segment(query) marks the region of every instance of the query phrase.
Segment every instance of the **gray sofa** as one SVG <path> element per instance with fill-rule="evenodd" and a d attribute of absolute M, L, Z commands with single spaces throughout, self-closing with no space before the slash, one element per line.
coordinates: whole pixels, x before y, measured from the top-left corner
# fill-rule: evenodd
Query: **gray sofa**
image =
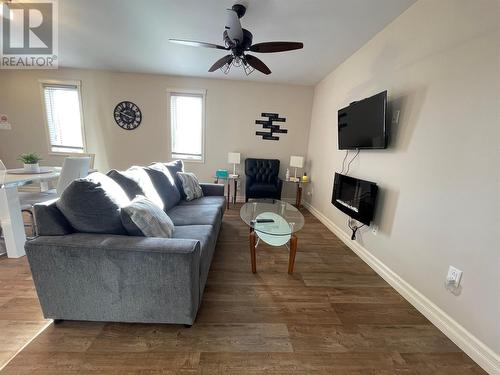
<path fill-rule="evenodd" d="M 202 297 L 225 209 L 224 185 L 202 184 L 204 197 L 191 201 L 182 200 L 166 211 L 175 225 L 173 238 L 142 237 L 118 234 L 80 233 L 75 231 L 58 207 L 56 201 L 35 205 L 35 215 L 39 237 L 26 242 L 25 247 L 44 317 L 60 320 L 76 320 L 182 324 L 193 325 Z"/>

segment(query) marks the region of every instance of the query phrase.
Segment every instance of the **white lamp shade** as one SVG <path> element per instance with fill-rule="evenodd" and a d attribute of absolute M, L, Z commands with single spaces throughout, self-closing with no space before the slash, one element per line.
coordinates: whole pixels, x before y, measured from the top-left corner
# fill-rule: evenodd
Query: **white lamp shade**
<path fill-rule="evenodd" d="M 237 153 L 231 152 L 229 153 L 228 154 L 228 163 L 233 164 L 240 164 L 240 153 Z"/>
<path fill-rule="evenodd" d="M 290 159 L 290 166 L 296 168 L 303 168 L 304 162 L 304 158 L 301 156 L 291 156 Z"/>

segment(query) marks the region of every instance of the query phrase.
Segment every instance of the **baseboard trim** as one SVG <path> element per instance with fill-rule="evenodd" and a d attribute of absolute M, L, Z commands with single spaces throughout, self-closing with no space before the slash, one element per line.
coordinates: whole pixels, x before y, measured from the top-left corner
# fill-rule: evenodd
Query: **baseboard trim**
<path fill-rule="evenodd" d="M 404 280 L 397 274 L 366 249 L 357 242 L 351 240 L 349 235 L 340 228 L 320 211 L 307 202 L 302 204 L 319 220 L 387 282 L 395 289 L 410 303 L 437 327 L 480 366 L 491 375 L 500 375 L 500 356 L 471 333 L 411 285 Z"/>

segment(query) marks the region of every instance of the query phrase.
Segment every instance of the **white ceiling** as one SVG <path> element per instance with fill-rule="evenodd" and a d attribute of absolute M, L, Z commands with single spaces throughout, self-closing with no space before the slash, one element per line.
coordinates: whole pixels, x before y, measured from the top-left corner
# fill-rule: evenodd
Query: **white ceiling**
<path fill-rule="evenodd" d="M 236 1 L 216 0 L 59 0 L 59 46 L 60 66 L 67 67 L 108 69 L 120 71 L 252 80 L 310 85 L 318 82 L 412 4 L 416 0 L 248 0 L 239 2 L 247 5 L 247 13 L 241 20 L 242 26 L 253 33 L 254 43 L 269 41 L 300 41 L 305 44 L 302 50 L 270 54 L 254 54 L 265 62 L 272 71 L 272 75 L 266 76 L 256 71 L 247 78 L 241 69 L 233 68 L 226 77 L 222 72 L 208 73 L 208 68 L 218 59 L 224 55 L 226 51 L 177 45 L 169 42 L 168 38 L 187 39 L 222 44 L 222 34 L 226 20 L 225 9 L 230 8 Z"/>

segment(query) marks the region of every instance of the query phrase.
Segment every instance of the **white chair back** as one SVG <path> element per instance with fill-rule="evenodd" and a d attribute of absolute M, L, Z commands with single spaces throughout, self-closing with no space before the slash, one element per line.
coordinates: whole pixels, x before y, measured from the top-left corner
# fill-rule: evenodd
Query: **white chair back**
<path fill-rule="evenodd" d="M 89 157 L 66 157 L 64 160 L 61 172 L 56 189 L 57 195 L 60 196 L 65 189 L 72 181 L 76 179 L 85 177 L 88 175 L 91 158 Z"/>
<path fill-rule="evenodd" d="M 6 175 L 6 171 L 7 169 L 1 159 L 0 161 L 0 188 L 2 184 L 3 185 Z"/>

